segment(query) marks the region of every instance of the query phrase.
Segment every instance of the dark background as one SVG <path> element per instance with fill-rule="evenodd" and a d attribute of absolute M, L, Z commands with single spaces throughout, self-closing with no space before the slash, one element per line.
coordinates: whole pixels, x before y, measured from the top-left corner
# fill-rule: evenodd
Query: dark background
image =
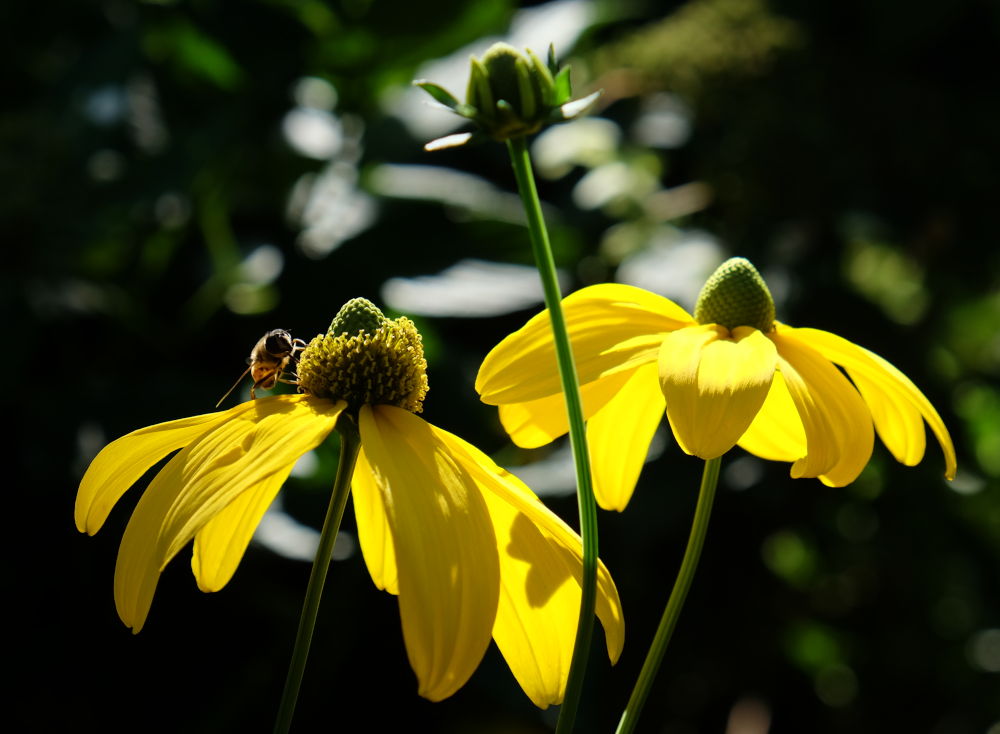
<path fill-rule="evenodd" d="M 208 597 L 196 591 L 184 552 L 165 571 L 145 630 L 135 637 L 115 617 L 111 583 L 118 542 L 139 490 L 129 492 L 95 539 L 76 533 L 71 516 L 76 484 L 99 446 L 138 427 L 208 411 L 241 370 L 246 353 L 263 331 L 280 326 L 306 338 L 324 329 L 343 301 L 361 295 L 383 304 L 380 288 L 390 277 L 434 275 L 464 257 L 528 264 L 527 234 L 490 195 L 474 206 L 453 194 L 389 195 L 385 164 L 447 167 L 481 177 L 504 193 L 514 187 L 501 145 L 431 154 L 385 102 L 417 74 L 419 64 L 506 29 L 518 6 L 506 1 L 205 1 L 6 3 L 0 136 L 2 295 L 7 322 L 9 451 L 7 626 L 11 731 L 269 731 L 282 685 L 309 567 L 252 545 L 229 587 Z M 557 49 L 573 63 L 578 90 L 606 89 L 598 110 L 623 136 L 598 162 L 619 173 L 600 205 L 581 199 L 578 188 L 594 162 L 540 182 L 559 262 L 575 286 L 614 279 L 618 265 L 660 239 L 708 232 L 719 256 L 747 255 L 769 278 L 785 323 L 830 329 L 890 359 L 918 384 L 940 411 L 957 445 L 960 475 L 948 485 L 936 442 L 918 468 L 900 467 L 880 444 L 860 480 L 841 490 L 789 477 L 787 465 L 753 461 L 736 450 L 728 459 L 701 567 L 640 726 L 643 732 L 911 732 L 995 734 L 1000 730 L 1000 264 L 997 253 L 1000 6 L 990 2 L 842 2 L 702 0 L 663 4 L 641 0 L 626 5 L 599 3 L 573 46 Z M 538 712 L 522 694 L 494 648 L 465 688 L 443 704 L 421 701 L 403 649 L 396 599 L 374 588 L 357 553 L 332 567 L 296 720 L 297 731 L 334 731 L 360 715 L 372 730 L 406 727 L 437 731 L 545 732 L 557 711 Z M 577 730 L 613 731 L 668 595 L 690 524 L 701 466 L 671 444 L 648 466 L 626 513 L 601 513 L 601 550 L 622 594 L 627 624 L 625 653 L 612 670 L 597 633 Z M 514 451 L 471 385 L 483 354 L 537 309 L 532 307 L 492 318 L 416 317 L 427 343 L 431 388 L 424 415 L 508 464 L 547 455 Z M 337 92 L 323 123 L 346 131 L 344 143 L 309 157 L 291 143 L 283 125 L 306 76 Z M 284 507 L 302 522 L 319 525 L 337 456 L 335 446 L 322 449 L 318 471 L 287 486 Z M 317 199 L 349 236 L 314 235 L 289 204 L 325 171 L 339 183 Z M 691 134 L 656 144 L 634 131 L 653 100 L 679 105 Z M 575 527 L 575 499 L 561 495 L 547 501 Z M 373 216 L 353 231 L 346 225 L 367 205 Z"/>

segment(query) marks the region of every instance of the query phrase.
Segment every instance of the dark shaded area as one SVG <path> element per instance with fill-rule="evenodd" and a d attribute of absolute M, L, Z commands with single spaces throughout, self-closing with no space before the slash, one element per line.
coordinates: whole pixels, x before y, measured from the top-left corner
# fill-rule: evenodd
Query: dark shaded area
<path fill-rule="evenodd" d="M 184 551 L 165 569 L 146 629 L 134 638 L 115 616 L 111 586 L 116 548 L 139 490 L 130 491 L 99 534 L 89 540 L 72 528 L 73 493 L 90 456 L 107 441 L 144 425 L 211 411 L 261 334 L 278 327 L 307 340 L 355 295 L 375 300 L 387 278 L 437 273 L 463 258 L 530 263 L 525 229 L 457 202 L 388 196 L 373 183 L 383 163 L 460 168 L 511 192 L 514 180 L 500 145 L 429 154 L 385 102 L 424 62 L 506 28 L 516 8 L 505 0 L 438 0 L 418 7 L 395 0 L 145 3 L 6 4 L 0 121 L 0 234 L 5 245 L 0 290 L 17 364 L 3 400 L 14 422 L 8 637 L 13 639 L 11 726 L 16 731 L 266 732 L 277 707 L 309 567 L 253 545 L 227 589 L 208 597 L 196 591 Z M 919 385 L 943 415 L 958 448 L 960 477 L 948 486 L 933 437 L 919 467 L 900 467 L 880 444 L 861 479 L 843 490 L 788 477 L 787 466 L 728 456 L 702 565 L 639 729 L 650 733 L 919 731 L 937 734 L 1000 732 L 1000 257 L 996 246 L 1000 9 L 990 2 L 911 3 L 697 0 L 687 3 L 640 3 L 587 27 L 573 50 L 577 82 L 606 88 L 601 114 L 625 133 L 607 160 L 655 193 L 698 182 L 708 202 L 658 219 L 644 197 L 628 186 L 600 207 L 580 203 L 586 166 L 540 182 L 559 262 L 579 286 L 613 278 L 619 263 L 648 247 L 657 231 L 707 231 L 760 267 L 779 297 L 779 319 L 834 331 L 890 359 Z M 357 553 L 332 568 L 296 719 L 299 732 L 334 730 L 360 714 L 373 730 L 405 727 L 445 732 L 548 732 L 556 712 L 539 713 L 522 694 L 494 648 L 462 691 L 438 705 L 420 700 L 404 653 L 396 599 L 374 588 Z M 601 513 L 601 551 L 620 589 L 628 624 L 624 657 L 612 670 L 596 637 L 578 731 L 612 732 L 642 661 L 684 550 L 701 467 L 669 441 L 663 456 L 647 466 L 625 514 Z M 504 464 L 547 454 L 515 451 L 473 389 L 475 370 L 488 350 L 535 311 L 531 309 L 489 319 L 415 317 L 427 343 L 431 389 L 423 417 L 471 441 Z M 686 107 L 692 134 L 674 146 L 650 145 L 631 132 L 650 98 L 669 91 Z M 319 526 L 333 475 L 337 449 L 325 446 L 314 475 L 289 481 L 284 507 L 300 521 Z M 310 157 L 289 143 L 287 115 L 298 106 L 330 114 L 343 140 L 326 154 Z M 317 235 L 298 203 L 325 172 L 331 227 L 345 226 L 370 200 L 372 218 L 347 236 Z M 337 96 L 325 109 L 301 104 L 307 76 Z M 575 527 L 575 499 L 559 496 L 548 503 Z M 757 714 L 770 728 L 744 728 Z"/>

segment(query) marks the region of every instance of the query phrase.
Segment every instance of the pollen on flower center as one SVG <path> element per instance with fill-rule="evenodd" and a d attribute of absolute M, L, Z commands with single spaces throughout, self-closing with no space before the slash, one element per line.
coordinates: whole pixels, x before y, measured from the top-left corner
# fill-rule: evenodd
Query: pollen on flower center
<path fill-rule="evenodd" d="M 297 369 L 300 391 L 332 400 L 345 400 L 353 412 L 363 405 L 389 404 L 419 413 L 428 388 L 421 336 L 411 320 L 403 317 L 394 320 L 386 319 L 380 310 L 366 299 L 356 298 L 344 305 L 333 320 L 327 333 L 315 337 L 301 354 Z"/>
<path fill-rule="evenodd" d="M 744 258 L 737 257 L 729 259 L 719 266 L 702 288 L 695 308 L 695 320 L 701 324 L 715 323 L 731 329 L 741 326 L 752 326 L 765 333 L 771 331 L 774 325 L 775 311 L 773 299 L 766 284 L 754 266 Z"/>

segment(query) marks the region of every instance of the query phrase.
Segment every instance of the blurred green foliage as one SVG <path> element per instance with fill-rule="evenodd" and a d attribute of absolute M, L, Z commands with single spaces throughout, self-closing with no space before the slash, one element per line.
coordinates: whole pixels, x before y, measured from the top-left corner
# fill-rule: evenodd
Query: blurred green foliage
<path fill-rule="evenodd" d="M 504 0 L 437 0 L 417 6 L 395 0 L 193 0 L 185 2 L 6 4 L 0 118 L 0 229 L 5 247 L 0 292 L 23 364 L 4 397 L 15 417 L 10 602 L 16 676 L 12 726 L 18 730 L 253 731 L 269 727 L 283 679 L 309 566 L 252 546 L 229 588 L 208 598 L 198 593 L 182 561 L 166 569 L 147 628 L 135 638 L 115 618 L 111 590 L 115 550 L 139 489 L 130 492 L 99 536 L 87 540 L 71 526 L 76 481 L 102 444 L 137 427 L 212 410 L 261 333 L 277 326 L 305 338 L 322 330 L 343 302 L 358 295 L 377 301 L 387 279 L 434 275 L 466 257 L 528 264 L 526 233 L 508 204 L 514 181 L 500 145 L 426 155 L 416 119 L 445 113 L 405 103 L 409 83 L 428 63 L 476 41 L 479 54 L 527 10 Z M 573 63 L 576 89 L 605 88 L 598 124 L 553 135 L 554 164 L 538 167 L 557 257 L 571 287 L 631 274 L 663 280 L 680 301 L 725 254 L 745 255 L 761 267 L 787 323 L 827 328 L 889 358 L 938 406 L 958 446 L 960 475 L 947 485 L 936 444 L 917 468 L 899 467 L 880 445 L 863 477 L 844 490 L 788 478 L 786 466 L 729 456 L 704 560 L 639 730 L 679 733 L 733 731 L 749 700 L 770 732 L 920 731 L 955 734 L 997 732 L 1000 608 L 1000 265 L 995 219 L 1000 109 L 993 50 L 1000 41 L 1000 9 L 987 2 L 905 3 L 703 0 L 619 5 L 567 1 L 552 34 L 579 30 L 559 51 Z M 555 716 L 533 709 L 493 651 L 463 691 L 440 705 L 419 700 L 403 648 L 395 599 L 374 589 L 356 552 L 333 568 L 296 721 L 303 732 L 345 725 L 349 706 L 381 728 L 412 727 L 443 731 L 547 731 Z M 619 584 L 628 623 L 626 651 L 615 670 L 593 654 L 580 732 L 610 731 L 621 712 L 670 588 L 690 525 L 700 467 L 668 441 L 662 456 L 648 465 L 627 513 L 601 515 L 601 554 Z M 535 310 L 523 308 L 491 319 L 415 315 L 428 347 L 431 388 L 425 416 L 504 460 L 530 461 L 552 453 L 514 451 L 471 387 L 481 356 Z M 285 510 L 305 524 L 320 524 L 337 450 L 324 446 L 317 463 L 283 491 Z M 549 503 L 575 525 L 575 502 L 563 494 Z M 467 174 L 450 190 L 438 190 L 432 174 Z"/>

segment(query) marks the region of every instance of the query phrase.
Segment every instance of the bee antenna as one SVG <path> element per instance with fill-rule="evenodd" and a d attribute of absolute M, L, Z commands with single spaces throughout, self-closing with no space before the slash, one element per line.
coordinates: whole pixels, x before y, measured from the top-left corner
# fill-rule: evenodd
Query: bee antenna
<path fill-rule="evenodd" d="M 214 408 L 218 408 L 222 403 L 236 388 L 244 378 L 250 371 L 250 366 L 247 369 L 243 371 L 239 377 L 230 389 L 224 394 L 216 404 Z"/>

